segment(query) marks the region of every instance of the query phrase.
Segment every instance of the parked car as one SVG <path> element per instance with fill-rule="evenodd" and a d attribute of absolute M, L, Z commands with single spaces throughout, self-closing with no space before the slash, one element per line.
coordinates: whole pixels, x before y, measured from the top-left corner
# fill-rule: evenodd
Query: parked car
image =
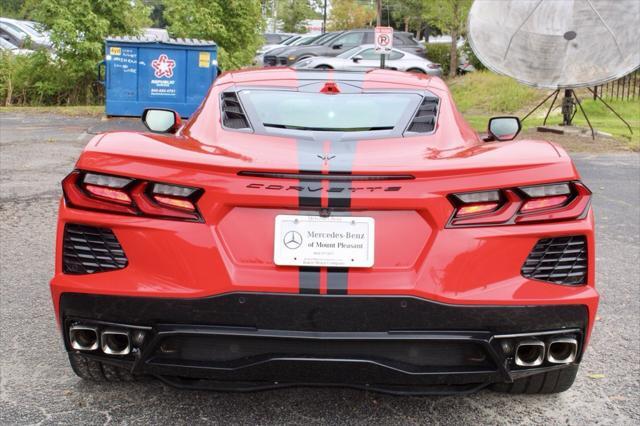
<path fill-rule="evenodd" d="M 288 65 L 288 53 L 297 50 L 299 46 L 283 46 L 283 47 L 269 51 L 264 54 L 263 61 L 264 66 L 284 66 Z M 338 31 L 336 32 L 328 32 L 323 34 L 308 45 L 308 47 L 326 45 L 330 43 L 332 39 L 337 37 L 345 31 Z"/>
<path fill-rule="evenodd" d="M 301 47 L 287 51 L 286 56 L 279 54 L 277 61 L 277 65 L 289 65 L 301 60 L 311 57 L 318 56 L 329 56 L 334 57 L 353 47 L 365 44 L 373 44 L 374 40 L 374 29 L 363 29 L 361 30 L 352 30 L 343 32 L 340 36 L 333 39 L 330 43 L 319 45 Z M 424 56 L 424 49 L 413 36 L 410 32 L 394 32 L 393 42 L 393 46 L 398 49 L 421 56 Z"/>
<path fill-rule="evenodd" d="M 280 44 L 270 45 L 266 45 L 260 48 L 256 53 L 254 60 L 255 65 L 262 66 L 264 62 L 264 55 L 269 52 L 275 49 L 282 47 L 288 47 L 293 46 L 306 45 L 311 43 L 321 35 L 298 35 L 291 37 Z"/>
<path fill-rule="evenodd" d="M 495 117 L 488 121 L 488 135 L 482 138 L 462 119 L 443 80 L 387 70 L 352 72 L 260 68 L 230 72 L 216 79 L 195 116 L 185 123 L 177 113 L 164 109 L 147 109 L 142 117 L 148 132 L 120 131 L 93 136 L 62 184 L 63 196 L 59 208 L 54 276 L 50 286 L 55 315 L 72 368 L 83 380 L 120 382 L 147 375 L 179 388 L 243 391 L 311 384 L 354 387 L 397 394 L 468 393 L 488 387 L 513 394 L 559 393 L 572 386 L 597 316 L 594 225 L 591 197 L 568 153 L 559 145 L 527 139 L 514 141 L 522 126 L 517 117 Z"/>
<path fill-rule="evenodd" d="M 22 49 L 16 46 L 7 40 L 1 37 L 0 38 L 0 50 L 4 52 L 9 52 L 16 55 L 26 55 L 30 54 L 34 52 L 33 50 L 26 49 Z"/>
<path fill-rule="evenodd" d="M 330 69 L 350 71 L 364 71 L 380 67 L 380 54 L 376 53 L 374 45 L 361 45 L 353 48 L 335 57 L 314 57 L 301 60 L 294 64 L 294 67 L 300 69 Z M 442 76 L 442 69 L 440 65 L 432 62 L 425 58 L 394 48 L 391 53 L 387 55 L 385 67 L 392 70 L 405 71 L 426 74 L 434 76 Z"/>
<path fill-rule="evenodd" d="M 51 40 L 46 32 L 42 32 L 37 29 L 37 24 L 33 22 L 16 20 L 2 17 L 0 20 L 0 37 L 10 42 L 14 45 L 20 48 L 43 48 L 50 49 L 52 46 Z"/>
<path fill-rule="evenodd" d="M 264 33 L 263 35 L 265 42 L 265 44 L 280 44 L 280 43 L 296 34 L 290 33 Z"/>

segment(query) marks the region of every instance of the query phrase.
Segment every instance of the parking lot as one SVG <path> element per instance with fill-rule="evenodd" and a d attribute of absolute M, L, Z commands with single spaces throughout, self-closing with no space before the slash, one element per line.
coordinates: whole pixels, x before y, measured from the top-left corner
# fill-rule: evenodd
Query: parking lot
<path fill-rule="evenodd" d="M 546 396 L 510 396 L 485 391 L 469 396 L 425 397 L 397 397 L 343 388 L 296 388 L 245 394 L 183 391 L 170 388 L 154 380 L 139 383 L 95 384 L 81 381 L 70 369 L 54 319 L 48 283 L 53 273 L 56 212 L 61 192 L 59 182 L 72 169 L 78 154 L 90 136 L 85 131 L 99 124 L 99 118 L 74 118 L 49 114 L 3 113 L 0 119 L 1 176 L 0 181 L 0 265 L 1 269 L 0 332 L 1 379 L 0 424 L 94 424 L 194 424 L 217 423 L 260 424 L 270 423 L 307 424 L 406 424 L 423 423 L 442 424 L 513 423 L 536 424 L 638 424 L 640 420 L 640 335 L 639 326 L 640 228 L 638 207 L 640 203 L 640 155 L 636 153 L 575 154 L 574 158 L 585 182 L 593 190 L 597 224 L 597 285 L 602 297 L 594 334 L 573 388 L 563 394 Z"/>

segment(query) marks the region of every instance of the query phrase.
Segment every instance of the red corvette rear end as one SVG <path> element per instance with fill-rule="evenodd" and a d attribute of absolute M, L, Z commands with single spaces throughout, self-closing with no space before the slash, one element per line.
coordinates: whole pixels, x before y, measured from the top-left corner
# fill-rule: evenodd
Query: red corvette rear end
<path fill-rule="evenodd" d="M 83 151 L 75 170 L 63 182 L 64 197 L 60 204 L 55 275 L 51 283 L 53 302 L 74 372 L 89 380 L 122 380 L 150 374 L 179 387 L 238 390 L 252 390 L 295 385 L 344 385 L 397 393 L 442 393 L 475 391 L 487 386 L 510 392 L 548 393 L 566 390 L 573 382 L 594 321 L 598 299 L 594 284 L 594 226 L 589 193 L 568 156 L 559 146 L 543 141 L 485 142 L 462 120 L 442 80 L 395 72 L 341 73 L 273 69 L 225 74 L 217 80 L 200 109 L 185 126 L 171 122 L 164 133 L 115 132 L 96 136 Z M 154 111 L 145 116 L 151 128 L 170 113 Z"/>

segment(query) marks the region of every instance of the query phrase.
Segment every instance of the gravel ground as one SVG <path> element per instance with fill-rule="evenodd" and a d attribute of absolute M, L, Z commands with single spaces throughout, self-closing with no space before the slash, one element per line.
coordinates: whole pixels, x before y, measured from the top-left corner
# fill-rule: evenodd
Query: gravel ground
<path fill-rule="evenodd" d="M 81 381 L 70 370 L 55 323 L 47 284 L 53 273 L 56 209 L 61 192 L 59 182 L 72 168 L 77 155 L 88 139 L 85 130 L 97 124 L 96 118 L 74 118 L 45 114 L 21 114 L 3 113 L 0 119 L 0 270 L 1 274 L 0 327 L 0 424 L 108 424 L 300 423 L 393 424 L 430 423 L 442 424 L 513 423 L 536 424 L 636 424 L 640 423 L 639 334 L 640 220 L 638 210 L 640 203 L 640 155 L 635 153 L 613 154 L 576 154 L 575 159 L 586 183 L 593 191 L 597 220 L 597 280 L 602 299 L 594 334 L 573 388 L 563 394 L 547 396 L 510 396 L 485 391 L 469 396 L 429 397 L 395 397 L 349 389 L 299 388 L 244 394 L 232 394 L 175 390 L 153 380 L 144 383 L 98 385 Z"/>

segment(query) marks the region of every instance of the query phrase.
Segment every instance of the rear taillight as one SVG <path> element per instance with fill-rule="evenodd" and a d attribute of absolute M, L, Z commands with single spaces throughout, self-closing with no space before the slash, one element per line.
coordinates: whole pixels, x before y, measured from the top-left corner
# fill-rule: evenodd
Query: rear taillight
<path fill-rule="evenodd" d="M 580 182 L 565 182 L 559 183 L 477 192 L 451 194 L 449 198 L 455 209 L 448 225 L 450 227 L 465 226 L 504 225 L 545 221 L 569 220 L 582 217 L 586 212 L 589 205 L 591 192 Z"/>
<path fill-rule="evenodd" d="M 65 200 L 70 207 L 116 213 L 148 216 L 160 218 L 198 221 L 202 221 L 202 217 L 198 211 L 196 203 L 203 191 L 199 188 L 195 188 L 147 181 L 81 171 L 74 171 L 65 178 L 62 183 Z"/>
<path fill-rule="evenodd" d="M 432 64 L 428 64 L 427 67 L 431 69 L 437 69 L 441 68 L 441 64 L 437 63 L 430 63 Z"/>

